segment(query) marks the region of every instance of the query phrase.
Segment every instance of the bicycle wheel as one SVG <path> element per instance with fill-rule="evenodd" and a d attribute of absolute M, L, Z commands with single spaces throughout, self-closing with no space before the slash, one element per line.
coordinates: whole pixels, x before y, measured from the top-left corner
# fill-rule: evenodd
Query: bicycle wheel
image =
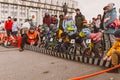
<path fill-rule="evenodd" d="M 76 47 L 73 46 L 68 49 L 68 54 L 73 55 L 75 56 L 76 54 Z"/>

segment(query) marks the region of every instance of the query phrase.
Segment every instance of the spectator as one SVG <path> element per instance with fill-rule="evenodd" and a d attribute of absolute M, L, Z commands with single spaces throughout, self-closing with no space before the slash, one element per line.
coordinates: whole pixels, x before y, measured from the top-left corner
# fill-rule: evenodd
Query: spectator
<path fill-rule="evenodd" d="M 54 24 L 55 23 L 55 19 L 54 15 L 51 15 L 51 24 Z"/>
<path fill-rule="evenodd" d="M 28 19 L 25 19 L 25 21 L 22 26 L 21 29 L 27 29 L 25 28 L 30 29 L 30 24 Z"/>
<path fill-rule="evenodd" d="M 103 16 L 101 20 L 100 29 L 104 30 L 104 29 L 103 25 L 105 16 L 108 10 L 108 6 L 106 6 L 102 9 L 104 10 Z"/>
<path fill-rule="evenodd" d="M 95 24 L 95 25 L 98 33 L 100 30 L 101 18 L 101 17 L 100 13 L 97 17 Z"/>
<path fill-rule="evenodd" d="M 14 18 L 14 21 L 12 27 L 12 36 L 17 36 L 18 32 L 18 27 L 17 18 Z"/>
<path fill-rule="evenodd" d="M 5 23 L 5 29 L 7 32 L 7 36 L 10 36 L 12 33 L 12 28 L 13 22 L 10 16 L 9 16 L 7 21 Z"/>
<path fill-rule="evenodd" d="M 117 17 L 116 7 L 115 9 L 114 6 L 116 4 L 113 3 L 111 3 L 107 5 L 108 10 L 106 14 L 105 15 L 103 24 L 105 32 L 104 30 L 104 35 L 105 33 L 108 38 L 106 38 L 110 40 L 107 40 L 111 43 L 110 44 L 106 44 L 109 45 L 108 49 L 111 47 L 115 40 L 113 33 L 115 32 L 115 27 L 110 27 L 110 23 L 111 25 Z"/>
<path fill-rule="evenodd" d="M 25 21 L 22 25 L 21 30 L 22 37 L 26 32 L 26 31 L 30 29 L 30 22 L 29 24 L 28 19 L 25 19 Z"/>
<path fill-rule="evenodd" d="M 49 26 L 50 28 L 51 20 L 50 16 L 48 12 L 46 12 L 44 17 L 43 20 L 43 25 L 46 24 L 47 24 L 48 28 Z"/>
<path fill-rule="evenodd" d="M 100 27 L 101 31 L 104 30 L 104 26 L 103 25 L 105 16 L 108 10 L 108 6 L 106 6 L 102 9 L 104 10 L 103 17 L 102 16 Z M 104 46 L 104 50 L 106 50 L 108 48 L 110 47 L 106 44 L 109 44 L 108 40 L 109 41 L 108 35 L 107 37 L 107 34 L 104 35 L 103 33 L 103 38 L 105 41 Z"/>
<path fill-rule="evenodd" d="M 64 18 L 63 14 L 62 16 L 61 14 L 59 17 L 60 21 L 59 19 L 59 28 L 63 30 L 63 26 L 62 26 Z"/>
<path fill-rule="evenodd" d="M 67 9 L 68 7 L 66 3 L 64 3 L 63 7 L 64 17 L 66 15 L 68 10 Z"/>
<path fill-rule="evenodd" d="M 52 16 L 54 15 L 52 15 L 51 20 L 51 24 L 54 24 L 57 28 L 58 22 L 57 15 Z"/>
<path fill-rule="evenodd" d="M 57 15 L 53 16 L 55 17 L 55 25 L 57 28 L 58 22 Z"/>
<path fill-rule="evenodd" d="M 27 43 L 31 45 L 37 45 L 38 40 L 39 40 L 37 31 L 35 31 L 33 27 L 30 27 L 29 32 L 28 30 L 24 36 L 23 34 L 23 37 L 21 41 L 21 46 L 19 51 L 23 51 L 24 49 L 25 42 L 26 43 Z"/>
<path fill-rule="evenodd" d="M 92 22 L 93 30 L 92 32 L 97 33 L 98 31 L 96 24 L 97 19 L 96 18 L 92 18 Z"/>
<path fill-rule="evenodd" d="M 84 15 L 82 15 L 82 12 L 81 14 L 80 9 L 76 9 L 75 12 L 76 10 L 75 22 L 76 27 L 77 26 L 78 31 L 81 31 L 82 29 L 82 23 L 85 19 Z"/>

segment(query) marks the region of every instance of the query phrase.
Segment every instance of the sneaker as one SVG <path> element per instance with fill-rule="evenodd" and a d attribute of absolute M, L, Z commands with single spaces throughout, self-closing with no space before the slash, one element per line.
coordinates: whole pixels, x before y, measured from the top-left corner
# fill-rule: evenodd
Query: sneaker
<path fill-rule="evenodd" d="M 20 52 L 24 51 L 24 49 L 20 48 L 19 50 Z"/>

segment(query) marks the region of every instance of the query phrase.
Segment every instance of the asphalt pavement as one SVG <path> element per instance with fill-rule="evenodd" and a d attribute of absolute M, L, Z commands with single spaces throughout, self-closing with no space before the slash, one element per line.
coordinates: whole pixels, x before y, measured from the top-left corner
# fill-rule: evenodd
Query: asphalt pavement
<path fill-rule="evenodd" d="M 92 65 L 81 63 L 71 61 L 58 58 L 47 55 L 42 54 L 26 50 L 22 52 L 18 52 L 20 51 L 16 48 L 8 48 L 0 47 L 0 80 L 67 80 L 71 78 L 78 77 L 92 73 L 100 71 L 104 69 L 106 69 L 105 68 L 98 66 Z M 114 80 L 120 80 L 120 72 L 119 74 L 111 73 L 107 73 L 100 75 L 84 80 L 110 80 L 110 78 Z"/>

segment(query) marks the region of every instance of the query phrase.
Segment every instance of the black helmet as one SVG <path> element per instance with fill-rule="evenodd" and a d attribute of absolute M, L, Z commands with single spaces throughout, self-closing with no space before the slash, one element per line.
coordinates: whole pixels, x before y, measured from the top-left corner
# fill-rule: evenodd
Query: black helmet
<path fill-rule="evenodd" d="M 114 36 L 120 38 L 120 29 L 118 29 L 118 30 L 114 32 Z"/>

